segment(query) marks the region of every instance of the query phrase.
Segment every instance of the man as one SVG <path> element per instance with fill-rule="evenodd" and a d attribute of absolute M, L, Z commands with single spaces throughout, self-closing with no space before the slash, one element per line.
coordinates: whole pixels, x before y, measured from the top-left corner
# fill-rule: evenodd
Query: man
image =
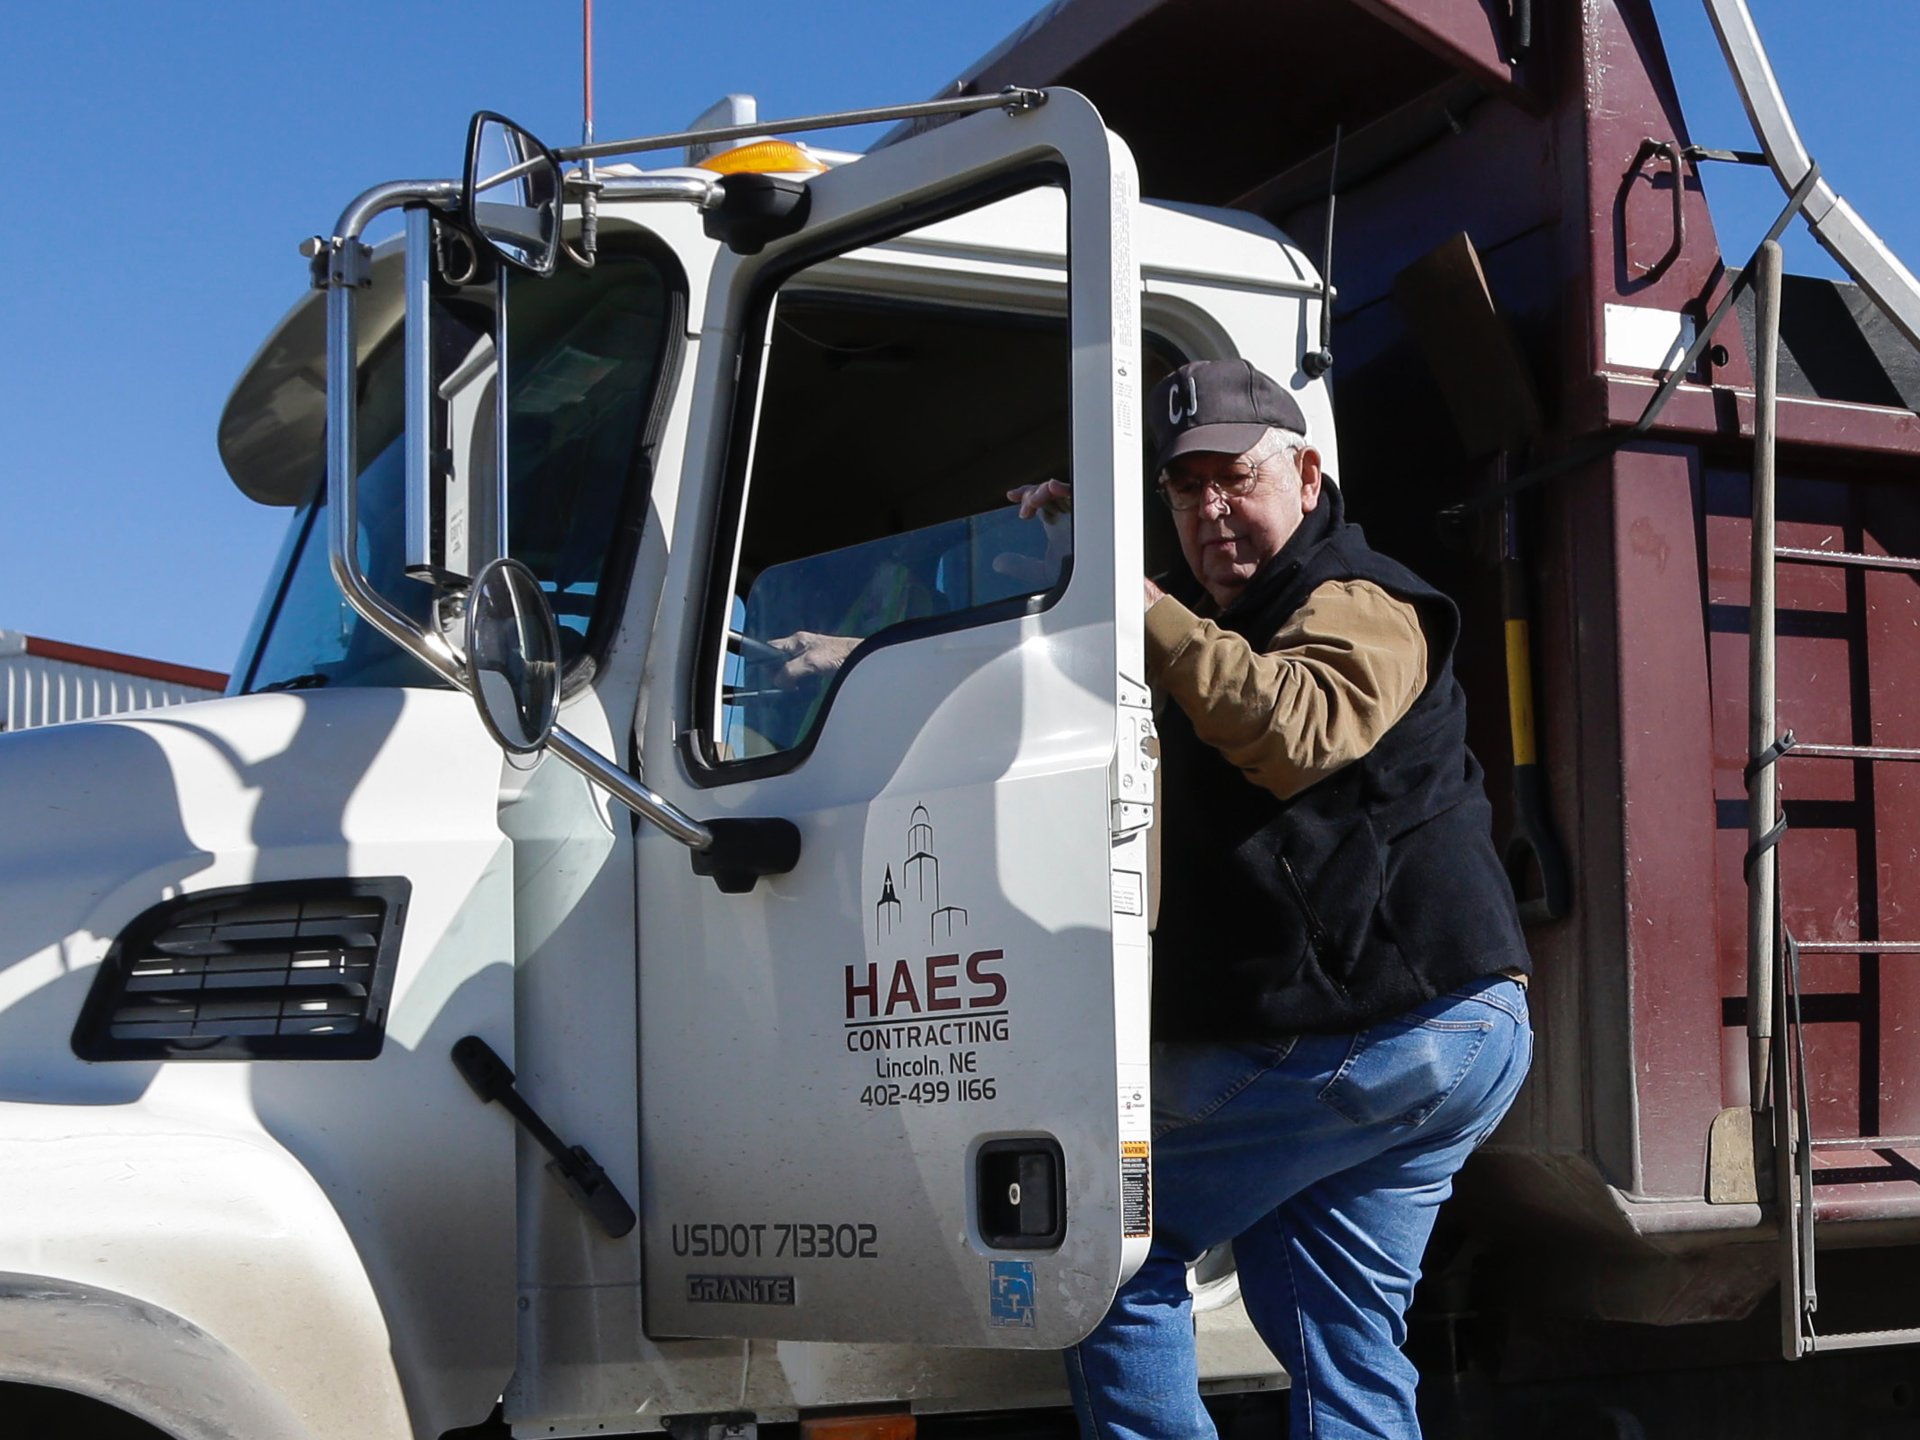
<path fill-rule="evenodd" d="M 1524 983 L 1529 964 L 1508 882 L 1493 849 L 1480 769 L 1465 747 L 1465 704 L 1451 666 L 1459 615 L 1447 597 L 1368 547 L 1323 474 L 1298 404 L 1282 385 L 1237 359 L 1181 366 L 1151 397 L 1159 492 L 1172 511 L 1192 583 L 1146 584 L 1148 672 L 1161 700 L 1163 827 L 1154 974 L 1154 1240 L 1149 1259 L 1067 1363 L 1083 1435 L 1164 1440 L 1215 1434 L 1198 1399 L 1186 1262 L 1231 1239 L 1249 1317 L 1291 1376 L 1293 1435 L 1418 1437 L 1403 1320 L 1434 1219 L 1458 1166 L 1506 1112 L 1531 1060 Z M 1023 514 L 1060 504 L 1060 497 L 1026 495 Z"/>

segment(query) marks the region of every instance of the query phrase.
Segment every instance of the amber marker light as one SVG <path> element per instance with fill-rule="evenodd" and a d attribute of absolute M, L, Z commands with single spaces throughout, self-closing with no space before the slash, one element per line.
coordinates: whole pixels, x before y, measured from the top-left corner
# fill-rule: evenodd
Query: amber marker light
<path fill-rule="evenodd" d="M 917 1432 L 917 1418 L 910 1413 L 892 1412 L 806 1418 L 801 1420 L 799 1428 L 802 1440 L 913 1440 Z"/>
<path fill-rule="evenodd" d="M 720 174 L 757 173 L 821 173 L 829 167 L 802 144 L 781 140 L 766 140 L 748 143 L 710 155 L 698 162 L 698 167 Z"/>

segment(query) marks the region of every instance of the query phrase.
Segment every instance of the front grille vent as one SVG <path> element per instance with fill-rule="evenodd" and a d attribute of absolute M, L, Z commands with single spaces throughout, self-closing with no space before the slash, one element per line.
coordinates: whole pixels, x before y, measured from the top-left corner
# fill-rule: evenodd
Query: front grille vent
<path fill-rule="evenodd" d="M 182 1059 L 367 1059 L 379 1054 L 410 885 L 404 878 L 282 882 L 206 892 L 170 901 L 142 913 L 117 939 L 89 995 L 73 1037 L 74 1053 L 87 1060 Z"/>

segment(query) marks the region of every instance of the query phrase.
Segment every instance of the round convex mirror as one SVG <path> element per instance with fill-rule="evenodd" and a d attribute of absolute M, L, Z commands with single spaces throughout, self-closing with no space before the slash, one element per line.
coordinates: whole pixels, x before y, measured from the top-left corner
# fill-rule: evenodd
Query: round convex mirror
<path fill-rule="evenodd" d="M 471 232 L 498 256 L 516 266 L 545 276 L 553 271 L 558 249 L 562 184 L 559 166 L 539 140 L 507 119 L 490 112 L 478 112 L 470 125 L 464 184 L 464 212 Z"/>
<path fill-rule="evenodd" d="M 489 562 L 474 580 L 467 603 L 466 649 L 472 694 L 485 726 L 499 744 L 512 755 L 532 755 L 544 746 L 557 719 L 561 665 L 559 635 L 552 611 L 531 570 L 519 560 L 502 557 Z"/>

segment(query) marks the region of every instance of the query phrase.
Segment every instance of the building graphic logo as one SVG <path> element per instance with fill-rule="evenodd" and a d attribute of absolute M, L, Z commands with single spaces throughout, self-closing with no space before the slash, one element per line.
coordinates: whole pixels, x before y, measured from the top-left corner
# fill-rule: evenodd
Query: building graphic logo
<path fill-rule="evenodd" d="M 890 936 L 902 917 L 903 908 L 896 892 L 891 865 L 886 870 L 880 899 L 875 906 L 875 943 L 879 943 L 884 936 Z"/>
<path fill-rule="evenodd" d="M 874 938 L 876 945 L 905 927 L 909 902 L 916 915 L 926 915 L 926 937 L 929 944 L 951 939 L 968 925 L 968 909 L 943 901 L 940 860 L 935 848 L 935 831 L 928 808 L 918 804 L 910 815 L 898 885 L 892 863 L 886 864 L 874 913 Z"/>
<path fill-rule="evenodd" d="M 943 864 L 929 807 L 919 804 L 878 821 L 866 863 L 874 898 L 867 959 L 844 966 L 844 1017 L 847 1053 L 873 1057 L 876 1079 L 943 1076 L 926 1092 L 951 1098 L 991 1100 L 999 1080 L 981 1069 L 976 1052 L 956 1048 L 944 1056 L 895 1054 L 1002 1042 L 1008 1038 L 1010 978 L 1005 969 L 1006 951 L 970 934 L 970 908 L 953 902 L 951 866 Z"/>

